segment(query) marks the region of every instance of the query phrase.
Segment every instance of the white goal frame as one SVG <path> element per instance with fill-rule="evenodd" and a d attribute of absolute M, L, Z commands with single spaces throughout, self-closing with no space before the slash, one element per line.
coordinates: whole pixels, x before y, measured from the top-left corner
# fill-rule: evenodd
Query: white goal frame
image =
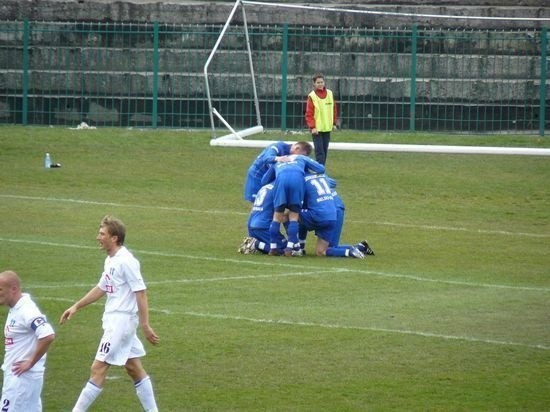
<path fill-rule="evenodd" d="M 273 142 L 265 140 L 249 140 L 244 138 L 265 132 L 261 122 L 261 114 L 255 79 L 254 68 L 245 9 L 245 4 L 293 9 L 303 9 L 332 12 L 379 15 L 390 15 L 402 17 L 447 18 L 487 20 L 517 20 L 521 21 L 530 20 L 550 22 L 550 18 L 528 18 L 473 16 L 462 16 L 387 12 L 367 10 L 358 10 L 339 8 L 281 3 L 244 0 L 236 0 L 213 48 L 204 66 L 205 87 L 212 133 L 210 146 L 245 147 L 265 147 Z M 254 104 L 257 124 L 237 132 L 218 111 L 213 107 L 209 84 L 208 69 L 219 47 L 221 42 L 235 15 L 239 6 L 241 7 L 251 81 L 253 92 Z M 550 149 L 506 147 L 457 146 L 439 145 L 381 144 L 331 142 L 331 149 L 353 151 L 402 152 L 431 153 L 464 154 L 529 155 L 550 156 Z M 216 138 L 215 117 L 228 129 L 229 133 Z"/>

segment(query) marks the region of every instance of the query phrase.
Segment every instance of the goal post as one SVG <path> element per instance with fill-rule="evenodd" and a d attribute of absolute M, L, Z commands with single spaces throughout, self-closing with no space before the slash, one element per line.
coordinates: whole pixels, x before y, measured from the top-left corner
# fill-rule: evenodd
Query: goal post
<path fill-rule="evenodd" d="M 417 24 L 446 19 L 454 24 L 473 20 L 486 21 L 488 25 L 500 22 L 531 21 L 538 25 L 550 22 L 550 18 L 479 16 L 424 14 L 371 10 L 364 6 L 353 9 L 316 5 L 236 0 L 204 66 L 204 81 L 212 136 L 210 142 L 211 146 L 264 147 L 269 141 L 251 141 L 266 129 L 287 128 L 287 119 L 292 119 L 289 129 L 300 129 L 306 131 L 303 117 L 306 95 L 311 89 L 310 76 L 319 70 L 324 73 L 342 111 L 339 118 L 345 121 L 344 128 L 349 130 L 432 131 L 430 123 L 442 124 L 442 131 L 479 134 L 490 133 L 492 125 L 508 122 L 503 116 L 513 117 L 530 110 L 530 115 L 516 123 L 525 124 L 539 123 L 537 108 L 543 113 L 543 78 L 529 84 L 536 84 L 540 80 L 540 102 L 532 98 L 527 104 L 518 98 L 522 85 L 521 73 L 506 73 L 502 84 L 497 85 L 487 76 L 487 83 L 466 76 L 494 65 L 477 49 L 470 55 L 455 44 L 460 37 L 424 28 L 417 38 Z M 321 33 L 316 38 L 308 32 L 299 32 L 298 21 L 303 26 L 305 13 L 319 13 L 327 21 L 357 21 L 366 15 L 394 19 L 402 23 L 401 27 L 412 24 L 413 29 L 383 29 L 344 27 Z M 330 147 L 336 150 L 383 151 L 383 146 L 333 141 Z M 248 26 L 246 8 L 255 21 L 268 15 L 265 10 L 276 8 L 278 12 L 270 14 L 268 23 L 277 30 L 264 26 Z M 449 50 L 454 47 L 456 52 L 441 59 L 441 52 L 431 50 L 419 49 L 438 42 Z M 472 153 L 471 149 L 461 150 L 449 146 L 445 149 L 427 147 L 422 151 L 438 153 Z M 514 55 L 504 61 L 505 66 L 518 72 L 524 64 Z M 420 148 L 389 145 L 387 151 L 401 150 L 419 152 Z M 330 38 L 333 33 L 331 50 L 324 50 L 319 37 Z M 481 44 L 491 37 L 479 39 L 465 32 L 471 44 Z M 483 148 L 478 153 L 496 153 L 513 152 L 512 147 L 502 151 Z M 484 108 L 488 100 L 499 93 L 492 108 Z M 495 120 L 487 117 L 495 107 L 500 117 Z M 487 129 L 472 128 L 471 124 L 490 125 Z M 292 42 L 294 48 L 287 53 L 285 42 Z M 509 47 L 507 39 L 503 39 L 497 47 Z M 521 50 L 524 44 L 519 42 L 511 47 Z M 429 70 L 439 70 L 432 80 Z M 464 78 L 454 75 L 457 66 Z M 295 45 L 301 42 L 308 44 L 301 49 Z M 281 35 L 281 30 L 291 31 L 291 35 Z M 218 137 L 220 127 L 228 131 Z M 293 110 L 291 116 L 286 116 L 287 107 Z M 389 122 L 397 127 L 383 129 Z M 275 54 L 282 60 L 273 64 Z M 479 100 L 469 102 L 470 95 Z M 318 49 L 309 48 L 310 44 L 316 44 Z M 510 125 L 515 125 L 517 120 L 510 119 Z M 237 23 L 239 7 L 242 15 Z M 262 83 L 256 84 L 257 74 Z M 533 36 L 531 30 L 524 37 Z M 285 99 L 291 95 L 292 103 Z"/>
<path fill-rule="evenodd" d="M 204 66 L 205 88 L 207 97 L 212 133 L 212 139 L 214 143 L 217 139 L 222 140 L 235 139 L 240 140 L 244 137 L 263 132 L 263 128 L 261 121 L 260 109 L 256 86 L 253 62 L 245 10 L 241 0 L 237 0 L 234 5 L 226 22 Z M 239 5 L 241 5 L 246 43 L 246 48 L 249 66 L 252 91 L 253 91 L 255 112 L 257 125 L 238 132 L 236 132 L 217 110 L 213 106 L 209 83 L 208 69 L 216 53 L 227 30 L 231 23 Z M 216 131 L 214 117 L 215 115 L 228 129 L 232 133 L 216 138 Z"/>

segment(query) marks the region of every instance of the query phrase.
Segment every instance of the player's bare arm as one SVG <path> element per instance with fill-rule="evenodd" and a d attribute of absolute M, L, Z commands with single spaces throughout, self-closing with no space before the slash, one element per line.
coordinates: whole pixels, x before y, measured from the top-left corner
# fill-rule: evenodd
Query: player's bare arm
<path fill-rule="evenodd" d="M 12 372 L 17 376 L 19 376 L 32 368 L 42 357 L 47 351 L 50 345 L 55 339 L 55 334 L 51 334 L 40 339 L 38 339 L 35 351 L 29 359 L 27 359 L 15 362 L 12 367 Z"/>
<path fill-rule="evenodd" d="M 135 292 L 137 305 L 140 324 L 145 337 L 151 343 L 156 345 L 161 340 L 149 324 L 148 307 L 148 302 L 147 295 L 145 290 Z"/>
<path fill-rule="evenodd" d="M 79 310 L 84 307 L 90 304 L 95 302 L 104 296 L 105 292 L 97 286 L 95 286 L 82 298 L 66 310 L 65 310 L 60 319 L 60 323 L 63 324 L 68 320 L 70 320 L 73 315 Z"/>

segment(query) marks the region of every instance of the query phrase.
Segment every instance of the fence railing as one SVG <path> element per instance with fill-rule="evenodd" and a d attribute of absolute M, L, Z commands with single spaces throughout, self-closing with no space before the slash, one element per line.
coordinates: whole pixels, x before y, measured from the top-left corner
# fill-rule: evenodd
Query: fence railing
<path fill-rule="evenodd" d="M 469 133 L 526 133 L 543 135 L 550 125 L 548 75 L 548 29 L 518 31 L 402 29 L 297 27 L 284 25 L 248 27 L 263 127 L 287 130 L 304 128 L 305 99 L 312 86 L 311 75 L 322 71 L 338 102 L 341 127 L 354 130 L 407 131 L 439 131 Z M 219 25 L 183 25 L 20 21 L 0 23 L 0 123 L 63 125 L 73 126 L 83 122 L 93 125 L 127 127 L 207 128 L 210 124 L 202 69 L 221 29 Z M 257 124 L 243 28 L 235 25 L 227 33 L 209 69 L 211 93 L 218 111 L 236 128 L 245 128 Z"/>

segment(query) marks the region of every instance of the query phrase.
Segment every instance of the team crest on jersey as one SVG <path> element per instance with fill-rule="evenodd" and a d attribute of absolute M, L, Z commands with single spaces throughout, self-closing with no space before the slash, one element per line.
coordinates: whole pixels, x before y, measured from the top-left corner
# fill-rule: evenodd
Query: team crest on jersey
<path fill-rule="evenodd" d="M 105 292 L 108 293 L 114 293 L 114 289 L 113 285 L 110 284 L 111 280 L 111 278 L 109 274 L 108 273 L 104 273 L 105 285 Z M 114 273 L 114 268 L 112 268 L 110 269 L 111 275 Z"/>
<path fill-rule="evenodd" d="M 13 343 L 13 338 L 5 337 L 5 345 L 8 346 L 13 344 L 14 342 Z"/>

